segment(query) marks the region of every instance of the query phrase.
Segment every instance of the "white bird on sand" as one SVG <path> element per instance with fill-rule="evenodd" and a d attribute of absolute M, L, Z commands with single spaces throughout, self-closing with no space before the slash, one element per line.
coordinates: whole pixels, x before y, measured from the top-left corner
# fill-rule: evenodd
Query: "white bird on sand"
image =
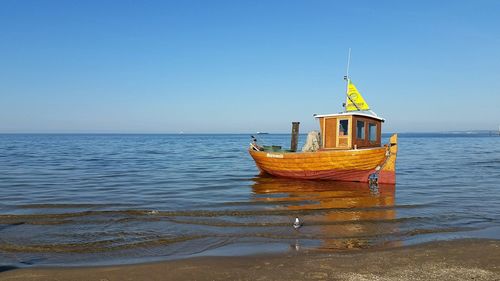
<path fill-rule="evenodd" d="M 295 220 L 294 224 L 293 222 L 293 227 L 296 229 L 300 228 L 302 226 L 302 222 L 300 221 L 298 217 L 296 217 Z"/>

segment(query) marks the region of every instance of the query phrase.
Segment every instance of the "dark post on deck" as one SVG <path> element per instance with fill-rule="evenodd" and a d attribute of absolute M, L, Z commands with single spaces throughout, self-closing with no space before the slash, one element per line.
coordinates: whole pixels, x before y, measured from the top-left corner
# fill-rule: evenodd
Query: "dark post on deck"
<path fill-rule="evenodd" d="M 298 139 L 299 132 L 299 128 L 300 122 L 292 122 L 292 126 L 291 141 L 291 146 L 290 150 L 294 152 L 297 151 Z"/>

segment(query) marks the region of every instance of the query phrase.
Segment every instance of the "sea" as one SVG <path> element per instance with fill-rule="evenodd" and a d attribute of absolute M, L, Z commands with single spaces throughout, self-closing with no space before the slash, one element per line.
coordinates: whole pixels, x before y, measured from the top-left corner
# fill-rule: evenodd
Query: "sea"
<path fill-rule="evenodd" d="M 354 252 L 403 247 L 431 241 L 470 238 L 500 239 L 500 136 L 485 134 L 400 134 L 396 185 L 370 185 L 366 183 L 294 180 L 261 176 L 247 151 L 251 136 L 247 134 L 0 134 L 0 266 L 6 267 L 106 265 L 138 263 L 204 256 L 234 256 L 284 253 L 294 255 L 316 252 L 325 253 Z M 290 147 L 290 136 L 286 134 L 257 135 L 259 143 Z M 296 230 L 292 225 L 297 216 L 303 226 Z M 302 145 L 307 136 L 301 134 L 300 140 Z"/>

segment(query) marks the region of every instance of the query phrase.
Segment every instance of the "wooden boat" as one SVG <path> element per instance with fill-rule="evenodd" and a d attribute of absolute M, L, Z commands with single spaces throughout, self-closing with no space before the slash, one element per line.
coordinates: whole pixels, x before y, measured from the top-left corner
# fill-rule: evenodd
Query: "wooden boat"
<path fill-rule="evenodd" d="M 395 173 L 395 167 L 397 152 L 397 135 L 393 135 L 390 139 L 390 143 L 381 147 L 372 147 L 357 149 L 348 148 L 344 149 L 330 149 L 324 148 L 316 152 L 260 151 L 251 148 L 249 151 L 261 173 L 281 177 L 305 179 L 333 180 L 362 182 L 377 181 L 378 183 L 395 184 L 396 180 Z"/>
<path fill-rule="evenodd" d="M 336 180 L 340 181 L 375 182 L 395 185 L 396 179 L 397 134 L 392 135 L 388 144 L 381 145 L 381 134 L 382 124 L 385 120 L 374 113 L 370 108 L 347 75 L 345 78 L 347 82 L 346 92 L 347 98 L 344 112 L 333 114 L 314 115 L 319 120 L 320 136 L 318 149 L 311 152 L 297 152 L 296 148 L 298 132 L 298 122 L 294 122 L 297 127 L 292 129 L 292 142 L 290 150 L 283 150 L 279 147 L 273 146 L 260 146 L 255 138 L 250 145 L 249 152 L 261 173 L 273 176 L 300 179 Z"/>

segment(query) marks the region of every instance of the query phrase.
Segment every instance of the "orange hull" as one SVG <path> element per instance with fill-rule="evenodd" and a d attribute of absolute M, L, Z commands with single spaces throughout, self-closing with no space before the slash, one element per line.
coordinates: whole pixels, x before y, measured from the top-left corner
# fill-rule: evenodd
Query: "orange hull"
<path fill-rule="evenodd" d="M 342 150 L 325 150 L 314 152 L 298 152 L 294 153 L 286 152 L 278 152 L 256 151 L 250 148 L 249 152 L 255 161 L 257 166 L 262 173 L 280 177 L 303 179 L 336 180 L 341 181 L 368 182 L 370 175 L 375 174 L 378 179 L 378 183 L 395 184 L 395 164 L 397 153 L 397 135 L 393 135 L 390 140 L 390 144 L 386 146 L 366 149 Z"/>

